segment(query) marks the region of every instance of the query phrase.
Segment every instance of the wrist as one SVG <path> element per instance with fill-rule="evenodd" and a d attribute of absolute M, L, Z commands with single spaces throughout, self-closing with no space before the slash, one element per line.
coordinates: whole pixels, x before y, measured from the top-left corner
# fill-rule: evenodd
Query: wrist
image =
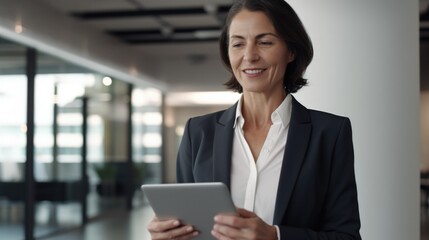
<path fill-rule="evenodd" d="M 280 240 L 280 231 L 278 226 L 276 225 L 272 225 L 272 232 L 273 230 L 272 234 L 273 238 L 271 239 L 276 240 Z"/>

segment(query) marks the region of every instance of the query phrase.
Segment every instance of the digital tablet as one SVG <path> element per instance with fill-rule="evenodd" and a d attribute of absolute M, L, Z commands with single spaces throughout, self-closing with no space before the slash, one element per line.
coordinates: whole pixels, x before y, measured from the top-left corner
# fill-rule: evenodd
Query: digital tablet
<path fill-rule="evenodd" d="M 142 189 L 155 213 L 159 220 L 174 218 L 181 220 L 182 224 L 188 224 L 194 226 L 197 231 L 199 231 L 199 235 L 195 239 L 201 240 L 214 239 L 211 233 L 214 223 L 214 216 L 220 213 L 233 214 L 237 211 L 232 201 L 230 193 L 228 189 L 223 183 L 216 182 L 214 183 L 192 183 L 170 184 L 148 184 L 142 185 Z"/>

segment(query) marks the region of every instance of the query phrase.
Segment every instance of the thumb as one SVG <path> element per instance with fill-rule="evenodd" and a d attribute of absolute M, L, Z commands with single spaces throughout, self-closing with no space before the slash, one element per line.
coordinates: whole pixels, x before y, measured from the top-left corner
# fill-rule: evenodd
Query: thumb
<path fill-rule="evenodd" d="M 248 218 L 257 217 L 257 215 L 253 212 L 247 210 L 243 208 L 237 208 L 237 212 L 241 217 Z"/>

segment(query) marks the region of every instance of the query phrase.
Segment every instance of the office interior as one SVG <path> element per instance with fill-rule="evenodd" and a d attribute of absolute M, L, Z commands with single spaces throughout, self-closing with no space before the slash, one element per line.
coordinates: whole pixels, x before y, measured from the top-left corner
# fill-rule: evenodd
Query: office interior
<path fill-rule="evenodd" d="M 0 239 L 20 240 L 37 239 L 150 239 L 145 227 L 153 214 L 139 187 L 148 183 L 175 183 L 175 157 L 186 120 L 190 117 L 224 109 L 238 100 L 239 94 L 224 91 L 222 84 L 230 76 L 219 60 L 217 40 L 223 19 L 233 0 L 182 0 L 173 2 L 168 0 L 90 1 L 47 0 L 15 1 L 0 0 L 0 170 Z M 414 171 L 410 213 L 406 233 L 412 233 L 408 239 L 429 239 L 429 213 L 426 180 L 429 170 L 429 151 L 427 147 L 429 140 L 429 62 L 429 0 L 414 0 L 409 4 L 421 10 L 414 15 L 420 16 L 419 35 L 414 37 L 419 40 L 420 63 L 418 100 L 420 113 L 419 142 L 413 149 L 421 149 L 414 155 L 412 167 L 419 165 L 420 171 Z M 365 181 L 366 174 L 359 164 L 357 170 L 358 189 L 363 189 L 361 211 L 363 224 L 362 235 L 372 239 L 383 234 L 372 230 L 366 220 L 371 219 Z M 309 5 L 290 0 L 292 6 L 302 10 Z M 387 0 L 376 0 L 385 8 L 378 11 L 389 11 Z M 397 3 L 392 8 L 402 9 L 405 5 Z M 306 99 L 311 91 L 297 96 Z M 404 239 L 400 234 L 396 234 L 392 239 Z M 346 107 L 332 108 L 340 113 Z M 341 1 L 331 0 L 331 6 Z"/>

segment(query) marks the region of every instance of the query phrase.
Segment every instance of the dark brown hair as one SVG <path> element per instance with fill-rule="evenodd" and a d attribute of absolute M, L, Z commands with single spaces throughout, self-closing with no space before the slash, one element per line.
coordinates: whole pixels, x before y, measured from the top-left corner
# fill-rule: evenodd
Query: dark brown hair
<path fill-rule="evenodd" d="M 302 78 L 306 69 L 312 60 L 313 56 L 313 48 L 312 43 L 300 19 L 290 5 L 283 0 L 236 0 L 230 9 L 220 37 L 220 51 L 222 60 L 224 64 L 232 74 L 232 70 L 228 54 L 229 32 L 229 27 L 234 16 L 244 9 L 251 11 L 261 11 L 270 19 L 276 31 L 285 42 L 288 48 L 294 55 L 294 60 L 288 64 L 284 79 L 284 84 L 285 90 L 289 93 L 294 93 L 307 84 L 307 79 Z M 233 74 L 230 80 L 225 83 L 228 89 L 231 89 L 240 93 L 244 90 Z"/>

